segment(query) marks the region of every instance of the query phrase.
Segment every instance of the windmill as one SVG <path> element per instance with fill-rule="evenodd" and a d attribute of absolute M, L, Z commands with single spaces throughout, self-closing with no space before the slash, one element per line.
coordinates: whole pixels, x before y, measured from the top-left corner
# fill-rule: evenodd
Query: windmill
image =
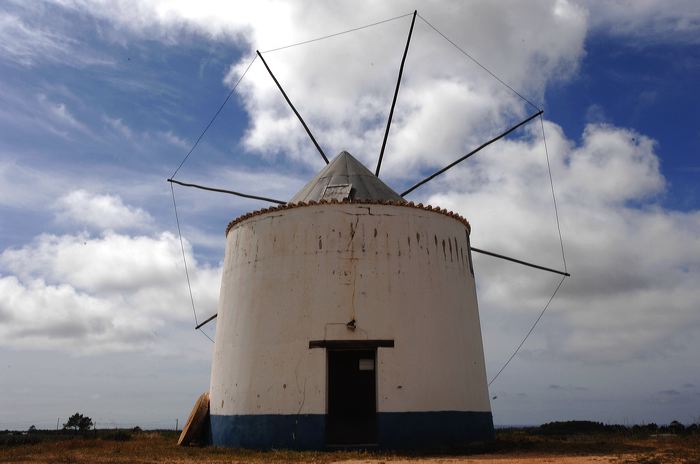
<path fill-rule="evenodd" d="M 402 192 L 396 192 L 379 177 L 416 18 L 420 18 L 454 46 L 460 48 L 414 11 L 376 166 L 373 172 L 346 150 L 329 160 L 259 50 L 250 65 L 259 58 L 326 165 L 288 201 L 178 181 L 174 177 L 202 138 L 206 129 L 169 180 L 176 210 L 173 184 L 220 192 L 270 202 L 275 206 L 244 214 L 230 222 L 226 230 L 226 248 L 218 312 L 201 323 L 196 320 L 196 330 L 217 318 L 209 398 L 211 443 L 215 445 L 258 448 L 320 449 L 341 446 L 376 446 L 393 449 L 459 446 L 475 441 L 488 441 L 494 437 L 471 252 L 476 252 L 563 276 L 557 291 L 569 273 L 561 271 L 471 246 L 471 224 L 460 215 L 435 206 L 417 204 L 405 198 L 416 189 L 543 114 L 540 110 Z M 534 328 L 535 324 L 497 375 L 507 366 Z"/>

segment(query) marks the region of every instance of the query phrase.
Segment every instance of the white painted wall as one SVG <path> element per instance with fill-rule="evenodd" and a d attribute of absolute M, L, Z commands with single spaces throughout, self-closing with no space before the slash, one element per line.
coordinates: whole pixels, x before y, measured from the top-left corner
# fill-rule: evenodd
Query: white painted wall
<path fill-rule="evenodd" d="M 481 334 L 474 280 L 469 268 L 465 227 L 460 221 L 441 213 L 403 206 L 355 204 L 324 204 L 276 211 L 252 217 L 234 226 L 228 234 L 218 315 L 211 383 L 211 413 L 217 415 L 248 414 L 324 414 L 326 410 L 326 349 L 308 349 L 309 340 L 334 339 L 395 339 L 395 348 L 378 348 L 378 412 L 421 411 L 490 411 Z M 358 327 L 353 333 L 344 324 L 354 318 Z"/>

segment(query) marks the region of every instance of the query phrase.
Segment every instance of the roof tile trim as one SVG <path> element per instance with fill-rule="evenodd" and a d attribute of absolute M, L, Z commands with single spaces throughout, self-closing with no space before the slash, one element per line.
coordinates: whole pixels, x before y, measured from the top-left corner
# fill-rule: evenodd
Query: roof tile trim
<path fill-rule="evenodd" d="M 230 230 L 242 222 L 253 217 L 263 215 L 269 213 L 290 209 L 322 205 L 347 204 L 366 204 L 375 205 L 396 206 L 414 208 L 430 211 L 451 217 L 459 221 L 466 227 L 468 232 L 471 233 L 471 227 L 467 219 L 457 213 L 429 205 L 424 205 L 421 203 L 416 204 L 411 201 L 407 202 L 403 201 L 385 200 L 381 201 L 371 200 L 347 200 L 339 201 L 334 199 L 332 200 L 326 200 L 291 203 L 265 208 L 244 214 L 238 217 L 229 223 L 226 229 L 225 235 L 227 236 Z"/>

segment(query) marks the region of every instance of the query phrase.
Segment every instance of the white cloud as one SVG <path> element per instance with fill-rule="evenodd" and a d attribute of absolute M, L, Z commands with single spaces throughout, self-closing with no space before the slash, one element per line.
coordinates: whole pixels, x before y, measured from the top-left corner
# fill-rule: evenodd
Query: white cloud
<path fill-rule="evenodd" d="M 0 205 L 7 208 L 16 208 L 25 210 L 29 208 L 35 208 L 40 204 L 43 208 L 46 202 L 60 194 L 60 187 L 55 186 L 49 173 L 24 165 L 13 159 L 10 153 L 4 152 L 0 162 Z M 41 185 L 42 189 L 36 188 Z M 34 188 L 27 188 L 32 185 Z"/>
<path fill-rule="evenodd" d="M 631 131 L 606 125 L 588 125 L 580 145 L 568 140 L 557 126 L 548 122 L 549 146 L 562 208 L 563 227 L 573 276 L 559 301 L 558 332 L 531 346 L 586 360 L 626 359 L 641 356 L 648 351 L 679 348 L 667 341 L 685 330 L 696 330 L 691 305 L 698 299 L 691 282 L 697 279 L 697 249 L 698 213 L 665 212 L 655 201 L 665 188 L 653 140 Z M 406 183 L 420 170 L 428 171 L 445 164 L 529 112 L 518 98 L 458 52 L 418 18 L 408 58 L 383 171 L 391 184 Z M 380 144 L 410 17 L 325 41 L 266 54 L 269 64 L 329 155 L 347 148 L 372 167 Z M 551 201 L 537 125 L 531 124 L 522 140 L 500 141 L 416 196 L 460 211 L 474 222 L 474 242 L 489 249 L 559 267 Z M 245 69 L 255 48 L 265 50 L 411 11 L 413 3 L 373 4 L 371 8 L 343 3 L 285 4 L 260 2 L 243 6 L 203 1 L 196 4 L 123 0 L 119 2 L 62 1 L 60 5 L 93 15 L 136 37 L 156 37 L 174 43 L 191 33 L 234 42 L 247 51 L 225 79 L 230 83 Z M 507 7 L 489 2 L 436 4 L 429 1 L 418 6 L 420 13 L 512 86 L 539 102 L 548 83 L 575 74 L 582 55 L 589 21 L 588 4 L 546 0 L 524 4 L 515 1 Z M 282 155 L 316 166 L 320 164 L 314 150 L 261 64 L 256 63 L 238 90 L 251 121 L 243 142 L 247 148 L 264 156 Z M 505 318 L 533 314 L 552 284 L 540 274 L 516 271 L 504 264 L 480 258 L 480 265 L 489 279 L 481 282 L 481 300 Z M 625 19 L 613 8 L 591 3 L 591 19 L 597 27 L 605 23 L 624 31 Z M 658 1 L 632 7 L 635 24 L 643 24 L 660 9 Z M 251 184 L 246 173 L 217 174 L 222 182 Z M 83 272 L 63 270 L 59 273 L 79 288 L 85 288 Z M 127 139 L 135 135 L 120 119 L 106 120 Z M 290 190 L 289 183 L 266 180 L 255 181 L 256 185 L 275 184 L 282 190 Z M 521 328 L 502 321 L 509 340 Z M 662 304 L 674 317 L 659 318 Z M 96 286 L 91 291 L 108 291 L 89 278 Z M 36 268 L 25 277 L 36 277 Z"/>
<path fill-rule="evenodd" d="M 143 209 L 125 205 L 119 196 L 94 194 L 81 189 L 70 192 L 62 197 L 56 202 L 57 218 L 60 222 L 84 225 L 101 230 L 106 229 L 140 229 L 149 227 L 153 225 L 153 218 Z"/>
<path fill-rule="evenodd" d="M 49 31 L 33 28 L 27 24 L 18 16 L 3 12 L 0 16 L 0 53 L 4 56 L 12 59 L 22 65 L 29 66 L 34 65 L 38 55 L 47 56 L 61 52 L 67 47 L 71 46 L 70 41 Z"/>
<path fill-rule="evenodd" d="M 411 17 L 404 18 L 318 43 L 268 54 L 266 59 L 330 157 L 345 148 L 372 165 L 380 146 L 400 58 Z M 416 166 L 435 165 L 477 140 L 499 131 L 526 112 L 520 101 L 418 19 L 416 25 L 387 155 L 385 172 L 390 176 L 407 176 Z M 137 36 L 158 37 L 166 41 L 178 41 L 190 31 L 217 40 L 232 40 L 247 51 L 227 78 L 229 82 L 247 66 L 255 48 L 264 50 L 410 12 L 415 5 L 409 2 L 364 5 L 332 2 L 305 4 L 258 2 L 246 5 L 205 1 L 196 4 L 123 0 L 119 2 L 62 1 L 61 5 L 89 13 Z M 582 53 L 587 21 L 584 9 L 570 2 L 544 0 L 525 4 L 514 2 L 507 9 L 491 2 L 447 3 L 422 2 L 418 11 L 514 87 L 540 101 L 547 83 L 575 73 Z M 312 145 L 262 66 L 257 62 L 239 89 L 251 120 L 244 140 L 246 148 L 267 156 L 282 154 L 317 167 L 318 160 Z M 442 129 L 433 135 L 433 128 Z"/>
<path fill-rule="evenodd" d="M 416 167 L 435 166 L 508 127 L 509 123 L 531 111 L 512 93 L 460 53 L 419 19 L 416 24 L 388 145 L 384 173 L 392 179 L 414 175 Z M 410 19 L 405 18 L 328 41 L 267 54 L 266 59 L 322 145 L 332 156 L 345 147 L 369 165 L 374 164 L 380 147 L 399 63 Z M 455 3 L 447 7 L 428 4 L 419 6 L 420 13 L 513 86 L 539 102 L 547 82 L 567 77 L 576 70 L 583 48 L 586 25 L 586 13 L 568 2 L 540 2 L 512 5 L 506 11 L 491 2 L 468 4 Z M 266 154 L 281 153 L 304 162 L 314 162 L 313 149 L 261 64 L 256 62 L 240 87 L 251 121 L 245 140 L 247 148 Z M 289 22 L 302 21 L 295 33 L 284 39 L 289 42 L 347 28 L 348 18 L 339 15 L 335 4 L 314 11 L 316 16 L 293 15 Z M 264 22 L 256 23 L 250 40 L 256 45 L 268 42 L 273 33 Z M 373 10 L 376 17 L 387 17 L 410 9 L 409 4 Z M 250 59 L 245 56 L 234 68 L 230 80 L 241 74 Z M 551 30 L 551 34 L 538 34 L 538 24 Z M 356 14 L 354 24 L 369 21 Z"/>
<path fill-rule="evenodd" d="M 613 2 L 602 0 L 589 0 L 581 3 L 591 10 L 591 26 L 596 32 L 601 31 L 614 35 L 634 39 L 637 45 L 643 45 L 648 42 L 673 42 L 698 43 L 700 39 L 700 4 L 694 0 L 675 0 L 671 2 L 660 0 L 626 0 Z"/>
<path fill-rule="evenodd" d="M 32 2 L 23 4 L 17 11 L 0 11 L 0 57 L 11 61 L 23 66 L 32 67 L 42 62 L 58 63 L 81 67 L 95 65 L 108 65 L 112 62 L 86 49 L 80 41 L 70 35 L 73 31 L 65 33 L 59 26 L 57 15 L 51 15 L 51 22 L 53 27 L 47 28 L 36 24 L 38 18 L 46 18 L 45 8 L 38 2 Z M 10 6 L 8 2 L 4 7 Z"/>
<path fill-rule="evenodd" d="M 700 212 L 665 211 L 654 202 L 665 189 L 653 140 L 629 130 L 601 124 L 588 125 L 579 145 L 566 138 L 558 126 L 547 122 L 548 144 L 561 210 L 562 224 L 572 278 L 555 302 L 551 331 L 542 332 L 525 346 L 531 355 L 595 362 L 627 361 L 681 350 L 688 346 L 688 338 L 700 328 L 696 312 L 700 294 L 695 283 L 700 279 Z M 151 343 L 140 327 L 160 327 L 173 321 L 187 321 L 190 317 L 177 238 L 170 234 L 134 236 L 108 232 L 102 235 L 41 235 L 25 247 L 5 250 L 0 257 L 0 267 L 7 272 L 2 281 L 8 298 L 0 309 L 0 319 L 8 321 L 6 338 L 12 346 L 30 341 L 37 346 L 73 347 L 96 333 L 93 343 L 101 350 L 144 347 L 129 341 L 128 336 L 142 337 L 143 343 Z M 538 126 L 532 125 L 524 138 L 499 142 L 417 193 L 413 198 L 459 211 L 471 220 L 475 246 L 555 267 L 561 267 L 544 154 Z M 499 327 L 486 341 L 495 361 L 508 351 L 543 304 L 553 285 L 549 275 L 476 255 L 480 301 L 487 323 Z M 145 211 L 124 204 L 118 196 L 92 194 L 78 190 L 59 200 L 64 215 L 97 228 L 130 228 L 151 220 Z M 215 312 L 219 270 L 199 265 L 186 247 L 200 315 Z M 265 185 L 293 192 L 292 181 L 283 177 L 219 170 L 220 184 Z M 22 317 L 19 308 L 33 308 Z M 50 311 L 51 317 L 42 317 L 39 311 Z M 44 322 L 29 327 L 34 318 Z"/>
<path fill-rule="evenodd" d="M 65 139 L 70 139 L 76 134 L 93 137 L 92 131 L 79 119 L 64 101 L 56 101 L 42 93 L 31 95 L 0 84 L 0 122 L 4 127 L 23 132 L 29 131 L 35 134 L 45 135 L 48 131 Z"/>
<path fill-rule="evenodd" d="M 95 209 L 99 206 L 93 200 L 102 196 L 113 197 L 112 201 L 105 201 L 111 206 L 105 210 L 110 214 L 111 227 L 117 229 L 124 220 L 114 216 L 116 212 L 126 213 L 126 218 L 141 220 L 141 225 L 136 221 L 132 224 L 134 228 L 149 227 L 151 212 L 158 217 L 162 210 L 167 207 L 167 218 L 173 217 L 170 196 L 162 176 L 152 172 L 136 173 L 124 167 L 84 165 L 76 165 L 72 163 L 64 163 L 54 166 L 33 162 L 40 153 L 22 150 L 0 152 L 0 205 L 16 216 L 28 213 L 40 217 L 44 226 L 57 218 L 53 225 L 59 224 L 63 226 L 88 225 L 86 218 L 80 217 L 83 213 L 74 209 L 70 216 L 59 218 L 71 209 L 62 201 L 75 191 L 84 191 L 84 207 L 88 207 L 98 216 L 93 222 L 92 228 L 110 227 Z M 106 194 L 95 193 L 106 191 L 111 192 Z M 122 204 L 125 209 L 117 208 Z"/>
<path fill-rule="evenodd" d="M 132 139 L 134 135 L 130 127 L 123 123 L 122 118 L 114 118 L 104 115 L 103 119 L 108 126 L 115 132 L 128 140 Z"/>
<path fill-rule="evenodd" d="M 14 276 L 2 276 L 0 280 L 0 287 L 4 296 L 1 309 L 6 323 L 2 331 L 4 346 L 14 346 L 52 348 L 65 344 L 69 349 L 83 345 L 90 351 L 100 351 L 105 348 L 123 350 L 133 343 L 140 347 L 152 340 L 149 325 L 154 323 L 144 317 L 132 314 L 120 314 L 111 302 L 77 291 L 69 285 L 48 285 L 40 279 L 21 282 Z"/>
<path fill-rule="evenodd" d="M 174 131 L 168 130 L 170 131 L 162 131 L 156 132 L 156 136 L 162 139 L 168 143 L 172 145 L 184 149 L 182 150 L 187 150 L 191 147 L 191 143 L 188 142 L 173 132 Z"/>
<path fill-rule="evenodd" d="M 0 321 L 0 345 L 37 349 L 61 349 L 79 353 L 138 350 L 155 347 L 157 331 L 184 331 L 193 324 L 189 296 L 185 283 L 179 239 L 168 232 L 153 236 L 131 236 L 113 233 L 96 237 L 88 235 L 41 235 L 28 245 L 15 249 L 7 249 L 0 254 L 0 268 L 6 272 L 0 275 Z M 189 242 L 184 243 L 197 310 L 203 315 L 215 313 L 220 269 L 200 265 L 193 256 Z M 178 351 L 176 346 L 158 346 L 159 352 Z"/>
<path fill-rule="evenodd" d="M 84 114 L 76 113 L 76 107 L 84 110 L 85 106 L 80 103 L 74 103 L 77 99 L 58 89 L 55 95 L 48 95 L 44 93 L 34 94 L 31 90 L 16 87 L 0 82 L 0 124 L 7 130 L 20 133 L 29 133 L 35 136 L 39 135 L 44 136 L 48 133 L 52 133 L 64 139 L 72 141 L 81 137 L 87 136 L 94 140 L 95 136 L 84 120 Z M 67 99 L 73 100 L 70 106 L 66 103 Z"/>
<path fill-rule="evenodd" d="M 74 116 L 65 103 L 61 102 L 54 102 L 49 100 L 47 96 L 43 94 L 38 94 L 37 98 L 39 105 L 39 112 L 44 114 L 51 127 L 53 132 L 68 137 L 68 133 L 64 131 L 68 129 L 81 132 L 87 135 L 92 135 L 87 126 L 80 121 Z"/>
<path fill-rule="evenodd" d="M 108 115 L 103 115 L 102 119 L 109 131 L 118 138 L 122 139 L 133 144 L 134 148 L 139 150 L 148 151 L 152 146 L 166 144 L 176 147 L 186 152 L 192 145 L 171 130 L 165 131 L 141 131 L 134 129 L 124 122 L 122 118 L 112 117 Z"/>
<path fill-rule="evenodd" d="M 696 284 L 700 279 L 700 211 L 681 212 L 664 210 L 655 201 L 663 192 L 665 184 L 652 140 L 632 131 L 605 125 L 588 125 L 579 146 L 566 139 L 556 125 L 547 123 L 548 144 L 558 196 L 569 268 L 573 276 L 555 302 L 554 326 L 540 341 L 528 346 L 540 355 L 589 361 L 627 361 L 641 357 L 660 356 L 691 346 L 690 337 L 700 329 L 697 313 L 700 291 Z M 459 211 L 471 220 L 474 246 L 558 268 L 562 267 L 541 137 L 535 126 L 525 140 L 501 142 L 498 147 L 486 150 L 446 176 L 427 198 L 428 202 Z M 487 311 L 500 314 L 496 351 L 502 358 L 527 327 L 528 318 L 533 319 L 552 290 L 552 280 L 546 274 L 484 257 L 479 259 L 481 305 Z M 522 322 L 512 325 L 513 316 Z"/>

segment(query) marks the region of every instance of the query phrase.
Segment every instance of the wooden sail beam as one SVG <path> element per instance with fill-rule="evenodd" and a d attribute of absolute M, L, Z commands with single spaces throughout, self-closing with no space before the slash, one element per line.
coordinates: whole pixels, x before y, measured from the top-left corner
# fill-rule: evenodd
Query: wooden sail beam
<path fill-rule="evenodd" d="M 417 14 L 417 10 L 414 10 L 413 16 L 405 48 L 400 66 L 398 77 L 391 107 L 383 140 L 378 161 L 375 172 L 375 176 L 379 176 L 382 161 L 391 124 L 401 82 L 405 63 Z"/>
<path fill-rule="evenodd" d="M 291 108 L 299 120 L 325 162 L 327 164 L 329 164 L 329 161 L 322 149 L 316 140 L 305 122 L 295 107 L 290 100 L 286 93 L 266 62 L 262 55 L 260 51 L 256 51 L 257 54 L 280 91 L 288 104 Z"/>
<path fill-rule="evenodd" d="M 197 188 L 203 190 L 230 194 L 246 198 L 260 200 L 280 204 L 286 204 L 286 202 L 266 197 L 248 194 L 243 193 L 230 190 L 208 187 L 196 184 L 182 182 L 174 179 L 167 179 L 168 182 L 176 184 L 183 186 Z"/>
<path fill-rule="evenodd" d="M 199 329 L 216 318 L 217 318 L 218 314 L 219 313 L 215 313 L 215 314 L 211 316 L 204 321 L 195 326 L 195 330 L 197 330 Z"/>
<path fill-rule="evenodd" d="M 498 258 L 517 263 L 526 266 L 550 272 L 568 277 L 572 275 L 567 272 L 554 269 L 513 258 L 507 256 L 484 250 L 473 247 L 469 248 L 475 252 Z"/>
<path fill-rule="evenodd" d="M 486 142 L 470 152 L 443 168 L 424 179 L 402 193 L 401 194 L 402 197 L 410 193 L 414 190 L 458 164 L 485 148 L 494 142 L 506 136 L 517 129 L 526 124 L 540 115 L 544 113 L 542 109 L 536 113 L 492 139 Z"/>

